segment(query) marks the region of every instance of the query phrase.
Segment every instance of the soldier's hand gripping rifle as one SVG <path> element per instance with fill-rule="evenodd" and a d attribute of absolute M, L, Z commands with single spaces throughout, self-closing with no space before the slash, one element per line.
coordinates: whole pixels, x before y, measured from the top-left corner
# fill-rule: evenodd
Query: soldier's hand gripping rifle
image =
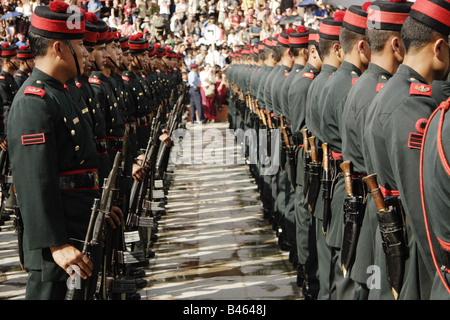
<path fill-rule="evenodd" d="M 104 294 L 107 300 L 125 299 L 127 293 L 133 293 L 137 291 L 136 282 L 134 278 L 129 276 L 129 266 L 126 265 L 125 258 L 127 251 L 125 243 L 125 220 L 123 214 L 118 217 L 120 220 L 120 226 L 116 225 L 115 229 L 107 228 L 105 234 L 105 244 L 104 267 L 103 274 L 105 278 Z M 116 185 L 112 190 L 112 205 L 120 208 L 125 213 L 127 209 L 128 199 L 127 189 L 131 171 L 130 165 L 131 160 L 129 152 L 129 126 L 126 126 L 123 141 L 123 151 L 120 153 Z"/>
<path fill-rule="evenodd" d="M 316 203 L 320 188 L 321 180 L 321 163 L 319 160 L 319 154 L 317 150 L 316 145 L 315 136 L 308 137 L 308 145 L 309 143 L 311 161 L 309 163 L 309 168 L 308 172 L 309 180 L 308 194 L 307 196 L 308 210 L 310 213 L 314 211 L 315 207 L 315 203 Z"/>
<path fill-rule="evenodd" d="M 306 201 L 307 194 L 309 189 L 309 181 L 310 183 L 309 174 L 309 164 L 311 160 L 310 150 L 308 138 L 308 131 L 306 128 L 302 130 L 301 131 L 303 139 L 303 155 L 302 153 L 303 161 L 303 170 L 304 174 L 303 181 L 303 196 Z"/>
<path fill-rule="evenodd" d="M 89 258 L 93 265 L 93 274 L 85 280 L 80 277 L 70 279 L 70 285 L 66 293 L 65 300 L 85 300 L 100 299 L 105 297 L 100 292 L 101 287 L 104 286 L 103 280 L 102 267 L 103 256 L 102 251 L 102 240 L 105 218 L 110 213 L 112 201 L 112 190 L 115 186 L 121 152 L 117 152 L 112 169 L 109 174 L 104 183 L 101 199 L 96 198 L 93 205 L 90 219 L 84 241 L 77 239 L 70 239 L 74 241 L 82 242 L 83 246 L 81 252 Z"/>
<path fill-rule="evenodd" d="M 330 163 L 330 151 L 327 143 L 322 143 L 323 157 L 322 166 L 323 170 L 322 179 L 322 183 L 323 191 L 322 189 L 323 209 L 323 217 L 322 230 L 324 237 L 327 231 L 329 222 L 331 218 L 331 197 L 333 178 L 334 174 L 331 168 Z"/>
<path fill-rule="evenodd" d="M 400 200 L 397 196 L 392 196 L 384 198 L 379 188 L 375 173 L 362 178 L 367 185 L 371 193 L 378 211 L 377 215 L 382 241 L 383 249 L 386 256 L 386 270 L 388 283 L 390 284 L 393 296 L 397 300 L 402 287 L 405 269 L 405 261 L 408 255 L 408 249 L 406 235 L 404 225 L 403 211 Z"/>
<path fill-rule="evenodd" d="M 340 166 L 343 172 L 346 195 L 343 206 L 344 224 L 343 238 L 341 258 L 341 267 L 344 277 L 347 277 L 349 271 L 353 265 L 355 260 L 357 244 L 361 228 L 362 221 L 364 216 L 365 204 L 365 197 L 362 185 L 362 180 L 359 178 L 352 178 L 351 162 L 347 160 L 343 162 Z"/>

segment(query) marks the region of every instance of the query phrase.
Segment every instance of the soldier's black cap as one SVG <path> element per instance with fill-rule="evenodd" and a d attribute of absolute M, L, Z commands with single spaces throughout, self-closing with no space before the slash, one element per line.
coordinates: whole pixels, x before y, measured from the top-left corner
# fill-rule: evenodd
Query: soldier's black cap
<path fill-rule="evenodd" d="M 130 52 L 135 53 L 142 53 L 147 51 L 149 45 L 148 41 L 143 38 L 143 34 L 139 32 L 139 33 L 136 34 L 129 37 L 129 48 Z"/>
<path fill-rule="evenodd" d="M 37 6 L 33 13 L 31 21 L 30 31 L 40 36 L 52 39 L 83 39 L 85 31 L 85 21 L 84 12 L 74 6 L 72 6 L 62 1 L 56 0 L 51 2 L 48 6 Z"/>
<path fill-rule="evenodd" d="M 293 32 L 295 30 L 292 28 L 288 28 L 288 29 L 283 31 L 278 35 L 277 40 L 277 45 L 283 46 L 284 47 L 289 48 L 289 34 Z"/>
<path fill-rule="evenodd" d="M 334 41 L 339 41 L 339 38 L 340 30 L 342 26 L 343 20 L 345 13 L 345 11 L 338 11 L 332 16 L 334 17 L 328 17 L 322 20 L 322 23 L 320 24 L 319 33 L 320 38 L 321 38 Z"/>
<path fill-rule="evenodd" d="M 292 48 L 306 48 L 308 47 L 309 35 L 309 31 L 303 26 L 298 26 L 294 31 L 289 34 L 289 47 Z"/>
<path fill-rule="evenodd" d="M 120 45 L 123 52 L 128 51 L 129 49 L 129 37 L 120 37 L 119 40 Z"/>
<path fill-rule="evenodd" d="M 417 0 L 412 6 L 409 16 L 418 21 L 443 34 L 448 36 L 450 33 L 450 2 L 447 0 Z"/>
<path fill-rule="evenodd" d="M 92 12 L 87 12 L 86 15 L 85 34 L 83 42 L 85 46 L 95 46 L 97 41 L 98 34 L 98 30 L 96 25 L 97 21 L 98 20 L 96 15 Z"/>
<path fill-rule="evenodd" d="M 310 30 L 309 31 L 308 44 L 311 45 L 315 45 L 317 48 L 319 45 L 319 41 L 320 37 L 319 32 L 320 31 L 312 29 Z"/>
<path fill-rule="evenodd" d="M 363 6 L 353 5 L 347 9 L 345 13 L 343 22 L 342 27 L 359 34 L 365 35 L 365 31 L 367 27 L 367 11 L 363 10 Z"/>
<path fill-rule="evenodd" d="M 367 26 L 368 29 L 372 29 L 392 31 L 400 31 L 402 26 L 404 22 L 408 16 L 412 6 L 413 2 L 392 0 L 388 1 L 376 1 L 372 2 L 368 9 Z"/>
<path fill-rule="evenodd" d="M 17 46 L 13 45 L 11 45 L 8 43 L 3 43 L 2 48 L 1 46 L 1 51 L 0 53 L 1 57 L 8 58 L 12 57 L 17 55 Z"/>
<path fill-rule="evenodd" d="M 20 60 L 25 60 L 32 59 L 35 57 L 33 52 L 32 51 L 30 47 L 22 46 L 17 50 L 17 58 Z"/>
<path fill-rule="evenodd" d="M 107 23 L 101 19 L 98 19 L 96 24 L 98 35 L 97 39 L 96 44 L 97 45 L 105 44 L 106 43 L 109 31 L 109 27 Z"/>

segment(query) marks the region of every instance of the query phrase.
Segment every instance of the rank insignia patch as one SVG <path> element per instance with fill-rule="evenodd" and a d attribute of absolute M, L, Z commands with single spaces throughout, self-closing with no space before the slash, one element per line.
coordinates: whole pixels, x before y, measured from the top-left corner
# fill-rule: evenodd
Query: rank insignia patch
<path fill-rule="evenodd" d="M 45 90 L 43 90 L 43 89 L 31 86 L 29 86 L 24 90 L 24 94 L 33 94 L 39 96 L 41 99 L 45 94 Z"/>
<path fill-rule="evenodd" d="M 411 83 L 410 88 L 410 94 L 412 95 L 416 95 L 431 96 L 432 94 L 431 86 L 425 84 L 415 83 Z"/>
<path fill-rule="evenodd" d="M 420 150 L 422 145 L 423 138 L 423 134 L 419 133 L 412 133 L 411 131 L 408 142 L 408 146 L 409 148 L 418 149 Z"/>
<path fill-rule="evenodd" d="M 41 144 L 45 143 L 45 134 L 43 133 L 36 133 L 38 134 L 23 135 L 21 136 L 22 144 L 23 145 L 28 145 Z"/>

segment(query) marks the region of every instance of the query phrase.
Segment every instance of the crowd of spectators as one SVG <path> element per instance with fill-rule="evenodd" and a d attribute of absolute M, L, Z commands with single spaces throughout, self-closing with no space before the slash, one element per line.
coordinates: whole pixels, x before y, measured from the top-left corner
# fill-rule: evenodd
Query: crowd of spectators
<path fill-rule="evenodd" d="M 88 12 L 94 12 L 100 18 L 105 20 L 110 26 L 118 29 L 126 37 L 140 32 L 152 43 L 158 43 L 184 55 L 183 74 L 186 78 L 192 64 L 197 64 L 201 75 L 207 71 L 215 77 L 202 75 L 202 79 L 215 79 L 219 85 L 224 78 L 221 73 L 229 61 L 228 57 L 230 53 L 248 44 L 254 44 L 278 33 L 289 26 L 304 25 L 309 28 L 318 29 L 321 19 L 331 15 L 337 10 L 342 9 L 323 4 L 320 0 L 111 0 L 67 0 L 70 4 L 78 6 Z M 16 43 L 18 47 L 27 43 L 26 36 L 33 10 L 36 6 L 48 4 L 49 0 L 2 0 L 0 11 L 0 38 L 5 42 Z M 219 110 L 224 99 L 214 99 L 213 103 Z M 215 121 L 215 116 L 211 114 L 207 121 Z M 5 14 L 13 15 L 5 20 Z M 222 96 L 216 92 L 215 96 Z"/>

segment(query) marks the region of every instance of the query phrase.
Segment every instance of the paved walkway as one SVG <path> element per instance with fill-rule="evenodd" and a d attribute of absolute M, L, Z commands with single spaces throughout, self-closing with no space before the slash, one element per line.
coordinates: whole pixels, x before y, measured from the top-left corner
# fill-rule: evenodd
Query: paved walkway
<path fill-rule="evenodd" d="M 300 299 L 300 291 L 296 286 L 296 273 L 288 259 L 288 253 L 279 250 L 276 237 L 268 221 L 263 219 L 263 212 L 256 186 L 240 153 L 240 148 L 233 139 L 225 141 L 229 135 L 227 122 L 204 125 L 187 125 L 190 135 L 184 137 L 181 150 L 178 145 L 173 149 L 172 158 L 173 181 L 168 194 L 166 207 L 167 213 L 159 222 L 158 240 L 151 249 L 156 252 L 156 256 L 145 270 L 148 286 L 140 291 L 142 300 L 247 300 L 253 299 L 284 300 Z M 15 249 L 16 242 L 14 232 L 11 227 L 5 227 L 0 233 L 0 299 L 23 299 L 26 274 L 20 270 Z"/>

